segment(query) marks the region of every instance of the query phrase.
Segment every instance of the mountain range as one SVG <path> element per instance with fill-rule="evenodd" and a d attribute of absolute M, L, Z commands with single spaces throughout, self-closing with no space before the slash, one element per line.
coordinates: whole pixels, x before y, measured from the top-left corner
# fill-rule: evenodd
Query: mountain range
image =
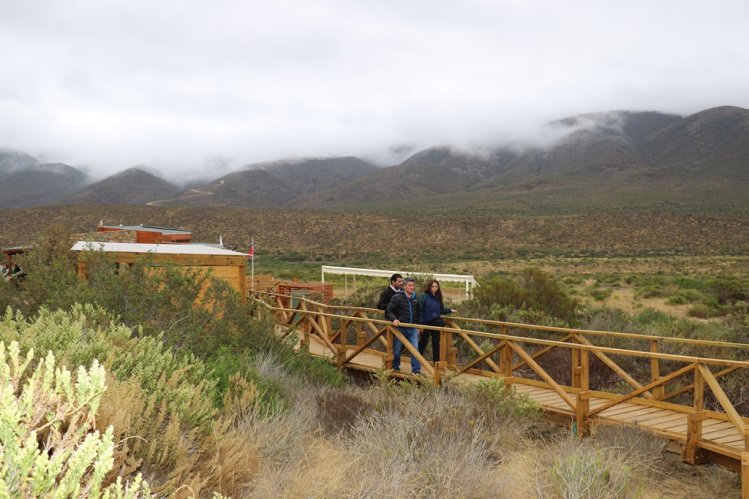
<path fill-rule="evenodd" d="M 557 139 L 542 146 L 531 143 L 506 144 L 481 153 L 471 153 L 445 147 L 435 147 L 418 152 L 399 164 L 381 169 L 357 157 L 300 159 L 254 164 L 204 184 L 181 188 L 141 168 L 133 168 L 94 183 L 88 175 L 66 164 L 42 164 L 26 153 L 0 149 L 0 208 L 25 207 L 47 204 L 145 204 L 165 206 L 186 205 L 266 208 L 278 207 L 306 209 L 401 209 L 419 205 L 435 207 L 452 205 L 477 210 L 502 204 L 506 209 L 557 209 L 564 204 L 581 206 L 638 205 L 720 203 L 747 207 L 749 180 L 749 110 L 725 105 L 685 116 L 652 112 L 617 111 L 579 115 L 547 124 L 547 128 Z"/>

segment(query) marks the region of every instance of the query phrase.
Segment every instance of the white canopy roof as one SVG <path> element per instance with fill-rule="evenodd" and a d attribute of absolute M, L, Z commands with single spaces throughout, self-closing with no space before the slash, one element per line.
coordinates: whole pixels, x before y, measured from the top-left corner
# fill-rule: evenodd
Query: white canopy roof
<path fill-rule="evenodd" d="M 404 276 L 429 275 L 440 281 L 449 282 L 458 282 L 465 283 L 466 287 L 466 294 L 469 294 L 474 286 L 479 286 L 473 275 L 448 274 L 421 272 L 414 272 L 387 270 L 357 268 L 322 265 L 322 282 L 325 282 L 325 274 L 350 275 L 361 275 L 388 278 L 394 274 L 398 273 Z"/>
<path fill-rule="evenodd" d="M 104 242 L 79 241 L 70 249 L 73 251 L 96 251 L 130 253 L 153 254 L 207 255 L 224 256 L 247 256 L 246 254 L 207 244 L 152 244 L 130 243 Z"/>

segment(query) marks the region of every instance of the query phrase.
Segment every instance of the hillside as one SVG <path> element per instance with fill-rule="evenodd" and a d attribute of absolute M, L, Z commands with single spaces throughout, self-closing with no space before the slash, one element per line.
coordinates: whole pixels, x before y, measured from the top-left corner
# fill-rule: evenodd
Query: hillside
<path fill-rule="evenodd" d="M 299 196 L 349 183 L 377 169 L 373 165 L 354 157 L 341 158 L 316 158 L 253 164 L 240 171 L 229 174 L 208 184 L 194 187 L 172 199 L 151 204 L 166 205 L 203 205 L 245 207 L 276 207 L 289 205 Z"/>
<path fill-rule="evenodd" d="M 156 199 L 162 199 L 174 196 L 181 191 L 176 186 L 158 177 L 139 168 L 131 168 L 90 185 L 78 192 L 65 198 L 63 202 L 67 204 L 93 204 L 102 205 L 145 204 Z"/>
<path fill-rule="evenodd" d="M 0 150 L 0 208 L 18 208 L 43 205 L 54 203 L 77 191 L 91 180 L 86 173 L 62 163 L 41 164 L 35 157 L 22 152 L 6 150 Z"/>
<path fill-rule="evenodd" d="M 325 191 L 300 198 L 295 207 L 339 208 L 390 212 L 418 207 L 439 212 L 491 212 L 508 213 L 583 212 L 593 209 L 632 208 L 746 212 L 749 208 L 749 198 L 744 194 L 749 185 L 749 110 L 732 107 L 723 107 L 704 111 L 685 118 L 653 112 L 616 112 L 581 115 L 549 124 L 549 128 L 562 137 L 547 147 L 499 148 L 487 158 L 438 147 L 420 152 L 400 165 L 379 170 L 335 192 Z"/>
<path fill-rule="evenodd" d="M 489 260 L 517 256 L 555 256 L 742 255 L 749 255 L 749 216 L 704 215 L 647 211 L 614 211 L 583 214 L 537 216 L 458 215 L 442 216 L 437 223 L 431 215 L 409 212 L 394 214 L 305 212 L 205 207 L 103 206 L 86 205 L 4 210 L 0 213 L 0 245 L 13 245 L 33 242 L 37 236 L 50 227 L 59 226 L 70 232 L 91 231 L 101 219 L 107 224 L 147 224 L 189 228 L 198 242 L 217 242 L 221 234 L 226 245 L 246 248 L 251 238 L 255 238 L 258 258 L 301 259 L 313 262 L 404 262 L 458 262 L 472 260 Z"/>
<path fill-rule="evenodd" d="M 390 213 L 417 210 L 434 214 L 539 214 L 578 213 L 612 209 L 747 214 L 749 209 L 749 110 L 724 105 L 684 117 L 650 111 L 617 111 L 583 114 L 548 123 L 544 141 L 498 145 L 495 149 L 478 154 L 442 146 L 419 151 L 400 164 L 380 169 L 356 157 L 298 159 L 254 164 L 207 183 L 180 189 L 164 180 L 135 168 L 80 189 L 88 178 L 70 167 L 46 168 L 24 152 L 0 150 L 1 207 L 27 207 L 63 201 L 68 204 L 144 204 L 170 206 L 205 206 L 251 208 L 283 208 Z"/>

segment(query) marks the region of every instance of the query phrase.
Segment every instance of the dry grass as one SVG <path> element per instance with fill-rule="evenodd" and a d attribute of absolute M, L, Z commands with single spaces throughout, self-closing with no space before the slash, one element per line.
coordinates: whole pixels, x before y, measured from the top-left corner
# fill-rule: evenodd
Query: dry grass
<path fill-rule="evenodd" d="M 729 497 L 737 493 L 737 475 L 714 468 L 688 467 L 664 451 L 665 441 L 635 429 L 598 427 L 593 438 L 578 441 L 563 430 L 550 430 L 533 418 L 523 419 L 506 410 L 493 411 L 477 399 L 478 393 L 413 385 L 381 383 L 371 387 L 311 388 L 298 393 L 291 411 L 271 418 L 249 415 L 240 426 L 259 451 L 259 467 L 246 494 L 250 497 L 304 497 L 308 498 L 389 497 L 521 498 L 674 497 Z M 337 403 L 362 405 L 365 409 L 357 411 L 339 407 Z M 331 426 L 327 419 L 341 416 L 343 423 Z"/>

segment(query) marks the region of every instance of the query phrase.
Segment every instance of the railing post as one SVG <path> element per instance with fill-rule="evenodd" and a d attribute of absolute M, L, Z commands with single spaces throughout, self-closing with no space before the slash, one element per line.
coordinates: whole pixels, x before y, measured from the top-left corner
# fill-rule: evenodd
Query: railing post
<path fill-rule="evenodd" d="M 336 356 L 336 366 L 340 369 L 344 366 L 346 362 L 347 350 L 346 346 L 342 345 L 338 345 Z"/>
<path fill-rule="evenodd" d="M 499 350 L 499 361 L 500 375 L 504 378 L 505 386 L 511 386 L 512 371 L 513 351 L 509 344 L 508 340 L 502 340 L 506 342 Z M 500 335 L 508 335 L 508 327 L 505 325 L 500 325 Z"/>
<path fill-rule="evenodd" d="M 434 363 L 434 376 L 433 380 L 436 386 L 441 385 L 441 380 L 443 372 L 447 366 L 447 362 L 443 360 Z"/>
<path fill-rule="evenodd" d="M 651 382 L 656 382 L 660 377 L 659 363 L 659 359 L 655 358 L 651 358 Z M 665 390 L 664 392 L 665 387 L 662 385 L 652 389 L 653 399 L 656 400 L 661 400 L 664 398 Z M 650 345 L 650 351 L 654 353 L 659 353 L 659 339 L 652 339 Z"/>
<path fill-rule="evenodd" d="M 339 344 L 336 352 L 337 356 L 336 362 L 339 369 L 343 367 L 348 351 L 348 322 L 342 319 L 341 324 L 341 329 L 339 333 Z"/>
<path fill-rule="evenodd" d="M 302 323 L 304 324 L 302 330 L 302 336 L 300 340 L 300 350 L 305 347 L 309 350 L 310 340 L 310 331 L 312 327 L 310 323 L 311 319 L 307 314 L 305 317 L 306 320 Z"/>
<path fill-rule="evenodd" d="M 694 385 L 694 390 L 693 405 L 695 412 L 703 411 L 704 407 L 704 378 L 702 374 L 695 364 Z"/>
<path fill-rule="evenodd" d="M 360 330 L 357 333 L 357 346 L 363 346 L 366 340 L 366 334 L 364 331 Z"/>
<path fill-rule="evenodd" d="M 384 370 L 391 370 L 394 356 L 393 351 L 393 343 L 394 335 L 391 329 L 391 326 L 388 325 L 386 335 L 386 353 L 384 359 Z"/>
<path fill-rule="evenodd" d="M 440 337 L 440 344 L 439 359 L 447 364 L 447 361 L 449 354 L 450 347 L 452 346 L 452 334 L 448 332 L 444 331 L 439 331 Z M 423 334 L 430 334 L 425 331 Z"/>
<path fill-rule="evenodd" d="M 590 406 L 590 400 L 591 394 L 589 390 L 581 391 L 576 394 L 575 415 L 575 420 L 577 431 L 577 437 L 582 438 L 588 436 L 589 432 L 587 416 Z"/>
<path fill-rule="evenodd" d="M 513 352 L 508 340 L 502 340 L 506 342 L 500 349 L 500 372 L 501 376 L 505 379 L 505 383 L 507 386 L 510 382 L 509 380 L 512 376 L 512 368 Z"/>
<path fill-rule="evenodd" d="M 702 437 L 703 420 L 707 418 L 706 411 L 700 411 L 698 412 L 687 414 L 687 440 L 683 455 L 684 462 L 692 465 L 704 463 L 704 458 L 698 454 L 699 448 L 699 442 Z"/>
<path fill-rule="evenodd" d="M 580 350 L 573 348 L 570 350 L 571 356 L 571 375 L 572 387 L 577 388 L 581 388 L 581 381 L 582 371 L 580 363 Z"/>
<path fill-rule="evenodd" d="M 687 414 L 687 439 L 683 454 L 683 460 L 690 464 L 697 464 L 699 460 L 697 454 L 699 441 L 702 436 L 702 422 L 705 417 L 704 406 L 704 378 L 697 365 L 695 365 L 694 373 L 694 390 L 693 403 L 694 413 Z"/>
<path fill-rule="evenodd" d="M 453 342 L 453 333 L 447 332 L 446 336 L 442 342 L 441 347 L 441 351 L 444 349 L 446 356 L 444 357 L 440 356 L 440 360 L 445 360 L 447 363 L 447 367 L 452 370 L 457 370 L 457 348 L 454 347 Z M 456 328 L 457 326 L 453 320 L 448 320 L 446 324 L 450 327 Z"/>
<path fill-rule="evenodd" d="M 581 390 L 586 391 L 590 390 L 590 379 L 589 356 L 589 351 L 585 350 L 580 350 L 580 365 L 581 373 L 580 386 Z"/>

